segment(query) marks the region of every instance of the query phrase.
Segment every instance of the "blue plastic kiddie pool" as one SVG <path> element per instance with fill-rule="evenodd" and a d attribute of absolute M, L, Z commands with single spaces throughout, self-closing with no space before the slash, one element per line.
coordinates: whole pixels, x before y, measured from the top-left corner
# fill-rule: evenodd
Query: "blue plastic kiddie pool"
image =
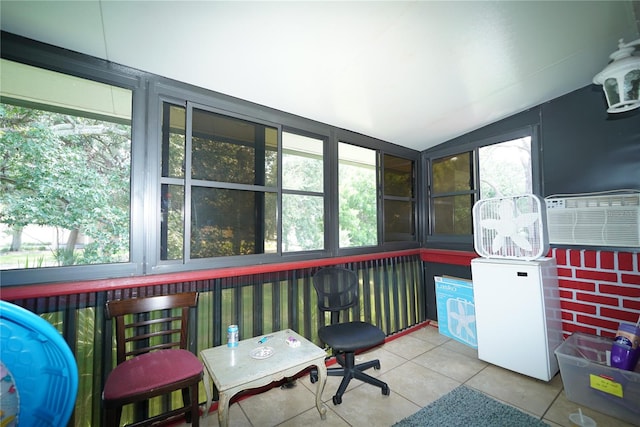
<path fill-rule="evenodd" d="M 0 423 L 2 427 L 15 425 L 28 426 L 36 425 L 57 427 L 66 425 L 74 408 L 78 389 L 78 374 L 76 361 L 69 347 L 61 335 L 50 323 L 33 313 L 16 305 L 0 300 L 0 380 L 0 406 L 1 410 Z"/>

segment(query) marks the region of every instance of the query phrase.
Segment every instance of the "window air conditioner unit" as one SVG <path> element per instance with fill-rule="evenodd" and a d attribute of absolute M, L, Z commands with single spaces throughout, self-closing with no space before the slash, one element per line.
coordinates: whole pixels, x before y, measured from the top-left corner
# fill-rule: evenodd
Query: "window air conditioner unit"
<path fill-rule="evenodd" d="M 560 197 L 550 196 L 545 199 L 547 215 L 548 236 L 551 244 L 558 244 L 627 247 L 640 247 L 640 193 Z"/>

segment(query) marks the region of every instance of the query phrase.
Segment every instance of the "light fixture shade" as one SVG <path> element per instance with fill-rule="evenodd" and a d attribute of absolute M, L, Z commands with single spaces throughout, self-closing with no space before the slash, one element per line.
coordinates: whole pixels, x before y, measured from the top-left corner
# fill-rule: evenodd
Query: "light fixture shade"
<path fill-rule="evenodd" d="M 605 69 L 596 75 L 592 81 L 596 84 L 602 85 L 609 107 L 607 111 L 610 113 L 617 113 L 629 111 L 640 107 L 640 57 L 632 55 L 635 49 L 634 45 L 640 45 L 640 39 L 625 45 L 622 39 L 619 42 L 619 49 L 610 55 L 611 61 Z"/>

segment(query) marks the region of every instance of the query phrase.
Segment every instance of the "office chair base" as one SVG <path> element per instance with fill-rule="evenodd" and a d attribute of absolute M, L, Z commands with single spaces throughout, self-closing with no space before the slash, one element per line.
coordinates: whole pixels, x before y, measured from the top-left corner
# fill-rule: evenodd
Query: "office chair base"
<path fill-rule="evenodd" d="M 381 388 L 382 394 L 386 396 L 390 395 L 390 390 L 387 384 L 380 380 L 363 372 L 369 368 L 380 369 L 380 364 L 379 360 L 368 361 L 360 364 L 355 364 L 355 353 L 339 353 L 336 357 L 336 361 L 342 366 L 339 368 L 331 368 L 327 370 L 327 376 L 341 376 L 342 380 L 338 389 L 332 400 L 335 405 L 341 404 L 343 395 L 352 379 L 356 379 Z M 317 381 L 317 370 L 313 369 L 310 374 L 310 379 L 313 384 Z"/>

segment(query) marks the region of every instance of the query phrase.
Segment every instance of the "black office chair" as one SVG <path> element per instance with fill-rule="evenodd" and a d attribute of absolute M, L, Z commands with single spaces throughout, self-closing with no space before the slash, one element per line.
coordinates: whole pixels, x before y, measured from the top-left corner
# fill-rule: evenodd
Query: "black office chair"
<path fill-rule="evenodd" d="M 358 305 L 359 301 L 358 292 L 358 279 L 355 272 L 344 268 L 328 267 L 320 270 L 313 276 L 313 283 L 318 296 L 318 307 L 322 313 L 331 312 L 331 324 L 321 327 L 318 332 L 320 340 L 332 349 L 340 368 L 328 368 L 327 375 L 332 376 L 343 376 L 342 382 L 333 398 L 333 402 L 336 406 L 342 402 L 342 396 L 351 380 L 355 378 L 367 383 L 380 387 L 383 395 L 390 395 L 390 390 L 387 384 L 363 372 L 369 368 L 380 369 L 380 360 L 374 360 L 355 365 L 355 353 L 384 343 L 386 334 L 379 328 L 366 322 L 358 321 L 340 322 L 340 312 Z M 317 371 L 311 371 L 310 378 L 312 382 L 317 382 Z"/>

